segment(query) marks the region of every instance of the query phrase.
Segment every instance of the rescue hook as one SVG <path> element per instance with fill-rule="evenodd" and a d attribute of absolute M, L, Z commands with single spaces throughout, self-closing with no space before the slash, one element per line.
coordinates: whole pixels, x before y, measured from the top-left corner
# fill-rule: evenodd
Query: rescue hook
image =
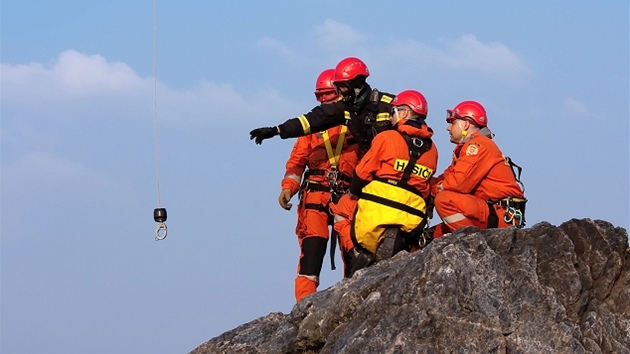
<path fill-rule="evenodd" d="M 155 233 L 155 240 L 157 241 L 165 239 L 167 235 L 167 227 L 165 223 L 164 223 L 167 219 L 167 212 L 165 208 L 155 208 L 154 211 L 154 219 L 158 224 Z"/>

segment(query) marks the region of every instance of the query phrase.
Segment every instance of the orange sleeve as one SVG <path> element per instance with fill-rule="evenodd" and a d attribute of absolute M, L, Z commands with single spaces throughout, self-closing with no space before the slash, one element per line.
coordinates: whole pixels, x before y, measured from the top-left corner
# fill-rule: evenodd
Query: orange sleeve
<path fill-rule="evenodd" d="M 480 143 L 476 138 L 466 143 L 462 148 L 457 159 L 444 173 L 442 185 L 443 189 L 467 194 L 472 192 L 486 176 L 491 168 L 497 163 L 492 153 L 492 149 L 483 142 Z"/>
<path fill-rule="evenodd" d="M 289 158 L 286 163 L 286 169 L 283 180 L 281 182 L 281 189 L 290 189 L 292 194 L 296 194 L 298 192 L 302 177 L 307 165 L 309 156 L 311 153 L 311 146 L 309 136 L 304 136 L 297 139 L 290 154 Z"/>
<path fill-rule="evenodd" d="M 358 163 L 355 169 L 355 175 L 363 181 L 371 181 L 375 173 L 380 169 L 381 163 L 381 157 L 385 148 L 385 132 L 384 132 L 377 135 L 373 140 L 371 146 Z"/>

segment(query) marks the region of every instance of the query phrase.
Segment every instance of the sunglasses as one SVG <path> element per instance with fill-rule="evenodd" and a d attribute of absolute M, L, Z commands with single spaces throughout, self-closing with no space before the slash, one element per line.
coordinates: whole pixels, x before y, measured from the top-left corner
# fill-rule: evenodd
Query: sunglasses
<path fill-rule="evenodd" d="M 332 101 L 337 99 L 338 95 L 336 91 L 326 91 L 322 92 L 315 92 L 315 94 L 317 101 L 322 102 L 327 102 Z"/>

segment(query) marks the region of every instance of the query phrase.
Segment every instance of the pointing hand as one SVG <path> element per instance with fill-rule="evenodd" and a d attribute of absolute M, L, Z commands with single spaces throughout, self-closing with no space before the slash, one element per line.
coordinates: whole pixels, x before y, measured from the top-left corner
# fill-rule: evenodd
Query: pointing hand
<path fill-rule="evenodd" d="M 276 127 L 264 127 L 262 128 L 258 128 L 251 131 L 250 132 L 250 140 L 255 140 L 256 145 L 257 144 L 261 144 L 263 140 L 271 138 L 278 134 L 278 128 Z"/>

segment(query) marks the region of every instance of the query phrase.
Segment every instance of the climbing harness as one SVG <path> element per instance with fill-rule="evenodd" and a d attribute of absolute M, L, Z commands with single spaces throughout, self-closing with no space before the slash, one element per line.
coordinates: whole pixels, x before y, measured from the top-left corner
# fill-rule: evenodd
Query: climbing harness
<path fill-rule="evenodd" d="M 338 169 L 340 157 L 343 149 L 344 143 L 350 144 L 350 139 L 346 140 L 347 126 L 341 126 L 336 146 L 333 148 L 328 130 L 323 131 L 322 136 L 330 165 L 330 169 L 310 169 L 305 172 L 303 181 L 300 187 L 298 197 L 300 204 L 304 202 L 304 193 L 309 192 L 325 192 L 330 193 L 330 202 L 337 203 L 339 199 L 346 191 L 350 182 L 350 177 L 346 176 Z M 329 214 L 329 225 L 333 223 L 328 204 L 305 203 L 301 206 L 306 209 L 312 209 Z M 333 230 L 330 236 L 330 253 L 331 269 L 336 270 L 334 256 L 338 234 Z M 324 181 L 319 181 L 316 179 L 310 179 L 311 176 L 319 176 L 323 177 Z M 327 182 L 327 186 L 323 183 Z"/>
<path fill-rule="evenodd" d="M 339 135 L 335 149 L 333 150 L 329 135 L 327 130 L 323 131 L 322 135 L 327 153 L 329 161 L 331 167 L 326 176 L 326 177 L 331 193 L 335 192 L 340 187 L 339 184 L 340 183 L 339 176 L 340 173 L 338 169 L 339 161 L 343 147 L 346 133 L 348 128 L 346 125 L 341 126 Z"/>
<path fill-rule="evenodd" d="M 489 215 L 487 223 L 488 228 L 497 228 L 499 223 L 499 218 L 496 212 L 495 208 L 497 205 L 504 209 L 504 214 L 503 221 L 508 224 L 521 228 L 525 227 L 525 218 L 524 216 L 527 199 L 518 197 L 507 197 L 496 201 L 489 200 L 487 202 L 489 209 Z M 521 180 L 522 167 L 514 163 L 510 157 L 503 155 L 505 165 L 509 166 L 517 183 L 523 192 L 524 194 L 525 188 Z"/>
<path fill-rule="evenodd" d="M 157 15 L 157 0 L 154 0 L 154 51 L 153 55 L 154 69 L 154 111 L 155 143 L 156 168 L 157 186 L 157 191 L 158 207 L 154 209 L 154 219 L 158 224 L 155 233 L 155 240 L 157 241 L 165 239 L 167 235 L 167 227 L 165 223 L 167 219 L 167 214 L 166 209 L 161 207 L 159 168 L 159 146 L 158 135 L 157 112 Z"/>

